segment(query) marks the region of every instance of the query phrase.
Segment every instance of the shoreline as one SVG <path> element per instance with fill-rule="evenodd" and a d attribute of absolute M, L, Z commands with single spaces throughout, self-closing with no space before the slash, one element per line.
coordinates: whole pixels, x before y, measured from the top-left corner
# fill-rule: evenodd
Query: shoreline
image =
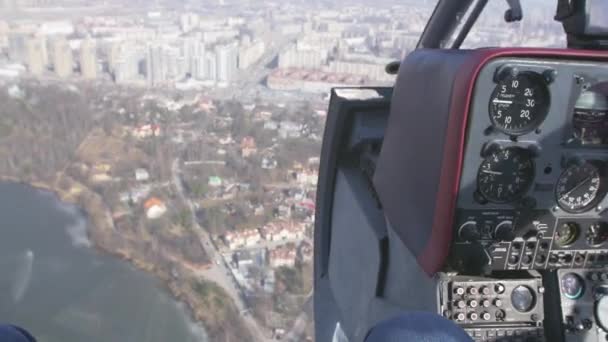
<path fill-rule="evenodd" d="M 207 322 L 197 315 L 194 303 L 188 300 L 188 296 L 184 296 L 178 285 L 172 281 L 169 275 L 165 274 L 151 264 L 145 262 L 124 251 L 112 249 L 99 241 L 92 232 L 91 230 L 115 229 L 114 223 L 106 207 L 105 209 L 108 220 L 104 223 L 100 222 L 101 217 L 90 214 L 91 208 L 87 208 L 80 203 L 77 202 L 77 198 L 73 198 L 71 193 L 57 187 L 51 186 L 45 182 L 37 181 L 28 181 L 12 176 L 0 175 L 0 182 L 12 183 L 28 187 L 51 194 L 55 200 L 75 206 L 91 226 L 86 231 L 87 237 L 91 243 L 90 247 L 97 252 L 117 258 L 141 271 L 148 273 L 158 280 L 162 291 L 166 291 L 174 301 L 182 306 L 190 320 L 199 327 L 203 329 L 205 337 L 209 341 Z M 102 229 L 101 225 L 105 223 L 109 226 Z M 85 191 L 92 191 L 84 186 Z"/>

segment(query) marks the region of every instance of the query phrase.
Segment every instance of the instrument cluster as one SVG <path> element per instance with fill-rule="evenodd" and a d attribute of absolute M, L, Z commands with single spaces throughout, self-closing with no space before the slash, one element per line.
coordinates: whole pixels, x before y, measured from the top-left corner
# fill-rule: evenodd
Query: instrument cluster
<path fill-rule="evenodd" d="M 486 65 L 479 74 L 475 88 L 475 95 L 469 116 L 468 131 L 456 213 L 454 232 L 453 264 L 470 265 L 472 259 L 488 257 L 490 269 L 535 269 L 577 267 L 608 264 L 608 256 L 601 256 L 602 248 L 608 248 L 608 117 L 608 70 L 605 65 L 567 61 L 516 59 L 497 59 Z M 483 253 L 470 253 L 471 244 L 483 249 Z"/>
<path fill-rule="evenodd" d="M 548 69 L 542 74 L 530 71 L 519 72 L 517 68 L 510 67 L 499 71 L 499 78 L 490 98 L 488 111 L 491 124 L 487 129 L 497 131 L 507 136 L 511 142 L 517 142 L 519 136 L 535 131 L 539 133 L 551 106 L 551 93 L 548 85 L 554 81 L 555 73 L 554 69 Z M 506 147 L 498 143 L 491 143 L 482 152 L 484 157 L 477 172 L 477 189 L 475 193 L 475 200 L 481 204 L 492 203 L 515 203 L 526 195 L 535 181 L 535 157 L 539 153 L 537 145 L 527 149 L 516 145 Z M 606 161 L 579 158 L 568 160 L 554 187 L 556 206 L 569 213 L 579 213 L 591 210 L 606 194 Z M 570 126 L 572 134 L 563 146 L 600 147 L 608 142 L 608 82 L 591 85 L 584 85 L 572 111 Z"/>

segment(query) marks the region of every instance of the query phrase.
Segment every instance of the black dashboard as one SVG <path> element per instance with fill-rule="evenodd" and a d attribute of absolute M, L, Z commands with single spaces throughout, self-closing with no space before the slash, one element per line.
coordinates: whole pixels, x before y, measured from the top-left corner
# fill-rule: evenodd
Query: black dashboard
<path fill-rule="evenodd" d="M 445 270 L 465 279 L 456 281 L 453 276 L 446 281 L 441 309 L 445 316 L 464 326 L 476 340 L 500 340 L 521 329 L 521 340 L 604 341 L 608 339 L 608 317 L 606 312 L 608 287 L 608 191 L 608 64 L 570 60 L 514 58 L 497 58 L 486 64 L 480 71 L 476 80 L 467 123 L 467 131 L 457 198 L 450 256 Z M 511 292 L 506 300 L 498 299 L 497 284 Z M 515 328 L 500 331 L 507 323 Z"/>

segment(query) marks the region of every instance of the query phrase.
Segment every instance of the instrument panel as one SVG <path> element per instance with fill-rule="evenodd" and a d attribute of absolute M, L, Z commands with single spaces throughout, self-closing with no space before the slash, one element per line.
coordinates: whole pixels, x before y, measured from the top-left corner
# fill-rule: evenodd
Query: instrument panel
<path fill-rule="evenodd" d="M 602 267 L 608 263 L 608 256 L 604 250 L 608 245 L 608 108 L 608 67 L 601 63 L 513 58 L 498 58 L 485 65 L 477 79 L 467 125 L 468 129 L 458 196 L 450 266 L 457 270 L 472 268 L 468 271 Z"/>

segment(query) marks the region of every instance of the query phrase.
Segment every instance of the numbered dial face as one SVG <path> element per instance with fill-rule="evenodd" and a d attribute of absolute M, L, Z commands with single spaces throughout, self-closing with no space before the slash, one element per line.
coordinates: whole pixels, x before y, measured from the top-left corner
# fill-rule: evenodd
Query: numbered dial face
<path fill-rule="evenodd" d="M 498 203 L 504 203 L 511 202 L 520 198 L 528 191 L 533 182 L 535 173 L 533 161 L 528 151 L 524 149 L 516 147 L 511 147 L 497 151 L 486 157 L 480 166 L 477 177 L 477 184 L 479 193 L 486 199 L 491 202 Z"/>
<path fill-rule="evenodd" d="M 548 112 L 550 100 L 550 94 L 545 79 L 539 74 L 532 72 L 524 72 L 514 76 L 509 76 L 500 81 L 492 94 L 489 106 L 490 118 L 494 127 L 503 132 L 510 135 L 519 135 L 527 133 L 538 127 L 544 120 Z"/>
<path fill-rule="evenodd" d="M 558 204 L 563 210 L 574 213 L 586 211 L 590 209 L 602 199 L 605 193 L 603 181 L 599 167 L 588 162 L 581 165 L 573 165 L 567 168 L 558 179 L 556 190 L 556 197 Z"/>

